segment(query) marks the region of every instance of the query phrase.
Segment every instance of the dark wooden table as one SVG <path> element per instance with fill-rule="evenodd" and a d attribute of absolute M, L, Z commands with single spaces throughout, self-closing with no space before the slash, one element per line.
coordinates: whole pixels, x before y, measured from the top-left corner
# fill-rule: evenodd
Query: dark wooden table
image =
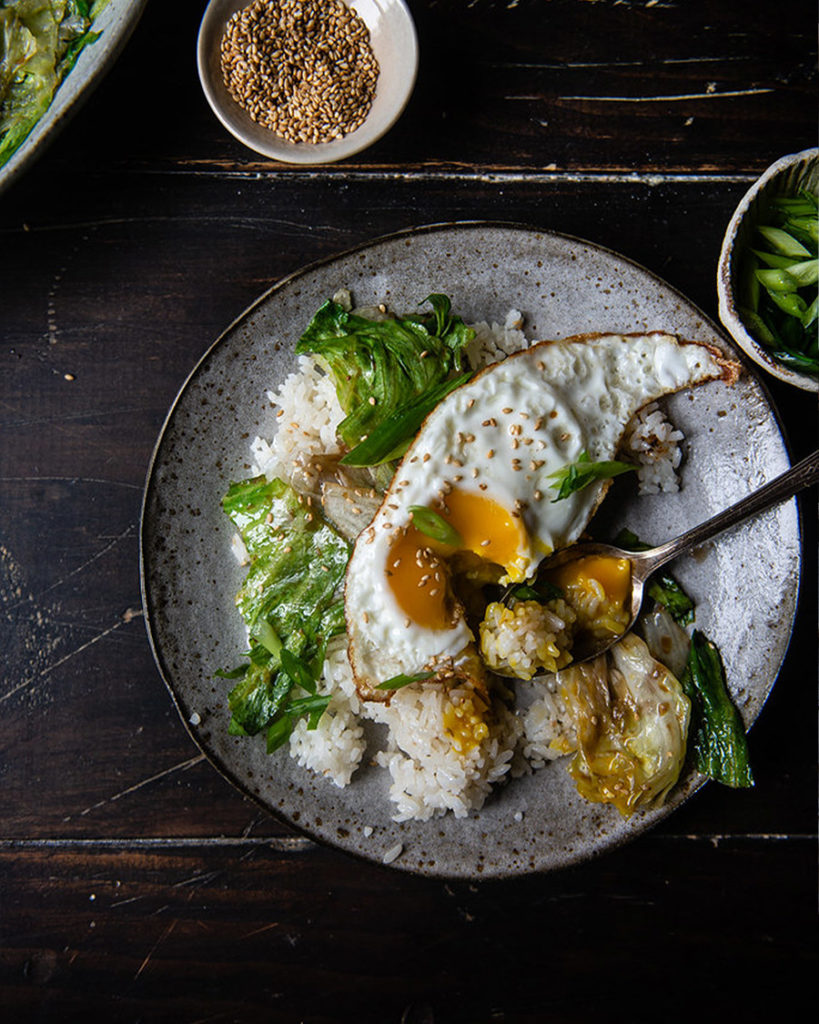
<path fill-rule="evenodd" d="M 382 142 L 350 161 L 306 170 L 267 162 L 233 142 L 209 112 L 195 76 L 194 45 L 204 0 L 152 1 L 117 65 L 55 144 L 0 200 L 0 706 L 0 1012 L 4 1021 L 355 1021 L 368 1024 L 718 1020 L 762 1021 L 816 1000 L 815 495 L 803 497 L 806 559 L 801 609 L 782 675 L 749 738 L 757 786 L 746 793 L 708 786 L 658 828 L 607 856 L 552 875 L 473 884 L 416 878 L 315 844 L 262 812 L 221 778 L 191 742 L 153 663 L 142 617 L 138 571 L 139 513 L 146 468 L 165 412 L 195 361 L 226 325 L 272 282 L 310 261 L 413 224 L 480 218 L 506 219 L 573 234 L 618 250 L 661 275 L 716 319 L 715 268 L 723 232 L 737 200 L 770 161 L 816 143 L 815 5 L 748 4 L 746 0 L 412 0 L 422 55 L 417 89 L 403 118 Z M 768 379 L 795 460 L 816 446 L 816 399 Z"/>

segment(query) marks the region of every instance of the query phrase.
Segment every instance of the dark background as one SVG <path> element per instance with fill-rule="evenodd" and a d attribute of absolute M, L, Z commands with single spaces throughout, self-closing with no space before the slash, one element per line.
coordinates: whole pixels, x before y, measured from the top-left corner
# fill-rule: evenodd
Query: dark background
<path fill-rule="evenodd" d="M 621 252 L 661 275 L 716 319 L 715 268 L 724 228 L 748 185 L 777 157 L 816 144 L 816 11 L 804 0 L 786 5 L 672 0 L 411 0 L 422 49 L 418 85 L 404 117 L 378 145 L 343 163 L 304 169 L 267 162 L 237 144 L 210 114 L 197 80 L 194 53 L 203 0 L 152 0 L 117 65 L 45 155 L 0 198 L 0 1002 L 8 1021 L 331 1022 L 443 1024 L 615 1021 L 763 1020 L 816 1004 L 816 658 L 815 493 L 803 496 L 806 558 L 801 609 L 787 664 L 749 739 L 757 786 L 744 793 L 708 786 L 659 827 L 606 857 L 549 875 L 471 884 L 419 879 L 318 846 L 262 812 L 221 778 L 190 741 L 153 663 L 142 618 L 138 570 L 139 507 L 150 454 L 168 407 L 194 363 L 221 331 L 272 282 L 311 261 L 412 224 L 482 218 L 513 220 L 576 235 Z M 816 397 L 767 379 L 795 460 L 816 447 Z"/>

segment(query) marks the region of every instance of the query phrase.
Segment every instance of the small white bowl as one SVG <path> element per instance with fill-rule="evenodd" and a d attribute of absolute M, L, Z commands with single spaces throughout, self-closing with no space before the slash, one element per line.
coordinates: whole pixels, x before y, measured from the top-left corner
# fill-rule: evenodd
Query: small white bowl
<path fill-rule="evenodd" d="M 736 274 L 739 256 L 750 242 L 754 226 L 766 215 L 768 199 L 778 193 L 796 190 L 801 187 L 816 190 L 819 185 L 819 148 L 813 148 L 782 157 L 769 167 L 747 192 L 736 209 L 724 237 L 717 272 L 717 289 L 720 319 L 735 341 L 748 356 L 773 376 L 806 391 L 819 392 L 819 378 L 794 371 L 775 360 L 769 351 L 755 340 L 745 327 L 738 312 L 735 295 Z"/>
<path fill-rule="evenodd" d="M 224 127 L 247 147 L 265 156 L 290 164 L 318 164 L 338 161 L 361 151 L 383 136 L 395 123 L 404 109 L 414 88 L 418 65 L 418 43 L 414 22 L 404 0 L 344 0 L 361 18 L 369 29 L 371 46 L 379 65 L 379 74 L 373 104 L 365 121 L 359 128 L 344 137 L 325 143 L 292 143 L 256 123 L 242 107 L 233 100 L 224 84 L 221 70 L 220 45 L 226 23 L 235 12 L 249 5 L 252 0 L 211 0 L 202 19 L 198 36 L 197 53 L 199 77 L 207 100 Z"/>

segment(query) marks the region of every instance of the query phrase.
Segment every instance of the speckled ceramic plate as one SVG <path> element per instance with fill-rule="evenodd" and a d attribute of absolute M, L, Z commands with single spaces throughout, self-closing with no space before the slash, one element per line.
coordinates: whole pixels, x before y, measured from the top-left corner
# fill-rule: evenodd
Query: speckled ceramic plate
<path fill-rule="evenodd" d="M 219 504 L 230 482 L 248 474 L 250 438 L 271 433 L 274 415 L 265 394 L 293 367 L 292 347 L 317 307 L 342 286 L 350 288 L 357 304 L 385 302 L 398 311 L 412 310 L 430 291 L 446 291 L 466 320 L 502 320 L 512 306 L 523 313 L 531 336 L 556 339 L 583 331 L 641 331 L 661 328 L 735 352 L 710 321 L 669 285 L 621 256 L 577 239 L 506 224 L 469 223 L 424 227 L 385 238 L 301 270 L 273 286 L 214 343 L 185 383 L 162 430 L 147 482 L 142 525 L 142 576 L 146 619 L 159 668 L 195 741 L 224 776 L 264 807 L 316 839 L 377 862 L 401 843 L 392 867 L 424 875 L 475 878 L 548 870 L 578 862 L 636 836 L 678 806 L 704 781 L 687 772 L 664 808 L 624 821 L 615 810 L 582 801 L 560 761 L 498 789 L 481 811 L 461 820 L 450 815 L 424 823 L 393 823 L 386 770 L 365 766 L 345 790 L 300 768 L 284 751 L 266 756 L 263 737 L 237 739 L 228 735 L 227 684 L 213 673 L 235 663 L 247 640 L 232 600 L 243 575 L 230 550 L 231 527 Z M 799 524 L 794 500 L 739 528 L 675 566 L 675 572 L 698 603 L 698 625 L 720 645 L 735 700 L 749 725 L 756 718 L 773 684 L 788 645 L 796 605 L 800 567 Z M 716 382 L 665 401 L 670 417 L 686 436 L 682 490 L 676 494 L 640 498 L 624 483 L 603 505 L 607 529 L 627 525 L 648 541 L 659 543 L 720 510 L 787 468 L 789 460 L 774 410 L 754 371 L 746 370 L 732 390 Z"/>
<path fill-rule="evenodd" d="M 23 144 L 0 170 L 0 193 L 32 164 L 52 141 L 98 84 L 116 60 L 141 16 L 147 0 L 110 0 L 95 21 L 94 30 L 101 33 L 97 40 L 82 51 L 75 66 L 58 89 L 48 109 Z"/>

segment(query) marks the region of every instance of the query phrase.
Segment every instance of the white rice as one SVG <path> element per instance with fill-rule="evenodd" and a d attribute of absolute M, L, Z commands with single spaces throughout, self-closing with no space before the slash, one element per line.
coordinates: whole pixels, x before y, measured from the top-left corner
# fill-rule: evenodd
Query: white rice
<path fill-rule="evenodd" d="M 457 817 L 465 817 L 470 811 L 479 809 L 492 789 L 509 771 L 519 735 L 519 722 L 500 700 L 493 701 L 493 713 L 487 738 L 466 753 L 458 753 L 445 732 L 444 717 L 449 698 L 443 690 L 433 687 L 411 686 L 395 693 L 389 704 L 373 704 L 367 707 L 367 715 L 388 727 L 388 745 L 376 755 L 377 763 L 388 769 L 392 779 L 390 797 L 395 806 L 394 820 L 427 820 L 450 811 Z"/>
<path fill-rule="evenodd" d="M 256 436 L 251 444 L 252 470 L 255 475 L 263 474 L 270 479 L 277 477 L 290 482 L 294 465 L 298 459 L 325 453 L 331 454 L 339 451 L 337 428 L 344 416 L 331 378 L 310 356 L 299 356 L 297 370 L 289 375 L 276 390 L 267 392 L 272 408 L 278 410 L 270 425 L 271 441 L 264 436 Z"/>
<path fill-rule="evenodd" d="M 679 490 L 679 478 L 677 472 L 682 456 L 680 445 L 684 435 L 672 426 L 655 402 L 651 402 L 635 415 L 626 430 L 623 445 L 638 464 L 639 493 L 646 494 L 664 492 L 675 492 Z"/>
<path fill-rule="evenodd" d="M 449 697 L 441 688 L 417 685 L 394 692 L 389 703 L 359 701 L 342 637 L 328 651 L 318 691 L 332 698 L 316 729 L 310 731 L 305 720 L 297 722 L 290 740 L 290 753 L 299 764 L 341 787 L 349 785 L 366 752 L 364 719 L 387 726 L 387 744 L 375 754 L 375 762 L 387 770 L 391 779 L 389 793 L 395 821 L 426 820 L 451 812 L 458 818 L 480 809 L 495 784 L 538 768 L 563 755 L 572 745 L 571 723 L 556 691 L 553 677 L 539 677 L 532 682 L 534 698 L 527 709 L 512 713 L 501 697 L 493 697 L 487 737 L 466 752 L 458 752 L 446 735 L 443 717 Z M 292 483 L 299 467 L 309 456 L 338 452 L 337 427 L 343 416 L 330 376 L 309 356 L 300 356 L 297 368 L 275 391 L 267 392 L 271 405 L 271 421 L 251 445 L 253 472 Z M 639 414 L 626 431 L 625 445 L 640 463 L 640 489 L 642 493 L 676 490 L 681 437 L 654 403 Z M 523 330 L 523 317 L 511 309 L 503 324 L 474 323 L 475 335 L 466 355 L 474 367 L 488 365 L 530 344 Z M 240 539 L 233 550 L 240 562 L 248 556 Z M 385 864 L 401 854 L 400 846 L 385 853 Z"/>
<path fill-rule="evenodd" d="M 316 729 L 309 730 L 305 718 L 298 721 L 290 737 L 290 754 L 304 767 L 326 777 L 341 788 L 348 785 L 363 756 L 366 745 L 363 728 L 359 721 L 360 705 L 356 694 L 344 642 L 334 644 L 326 657 L 322 679 L 318 682 L 317 691 L 321 694 L 331 694 L 331 700 Z"/>

